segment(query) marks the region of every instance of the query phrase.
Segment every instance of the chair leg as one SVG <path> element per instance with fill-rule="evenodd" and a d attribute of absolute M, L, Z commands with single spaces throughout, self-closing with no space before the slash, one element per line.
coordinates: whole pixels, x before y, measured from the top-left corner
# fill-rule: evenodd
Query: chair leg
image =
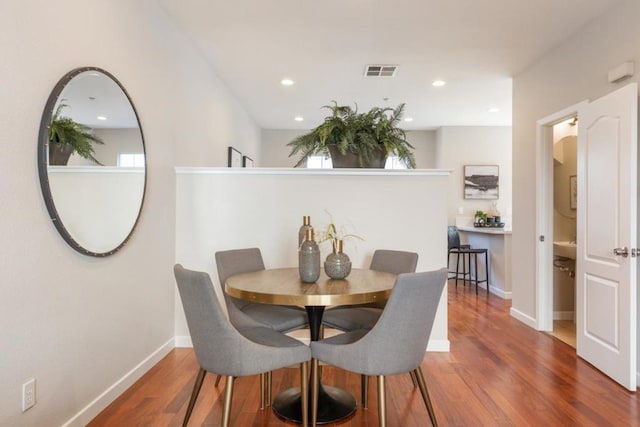
<path fill-rule="evenodd" d="M 417 387 L 418 385 L 417 378 L 416 380 L 416 375 L 414 371 L 411 371 L 410 374 L 414 387 Z"/>
<path fill-rule="evenodd" d="M 435 414 L 428 392 L 422 371 L 420 366 L 414 372 L 418 381 L 418 385 L 419 385 L 423 400 L 428 411 L 431 422 L 434 427 L 438 427 L 437 420 Z"/>
<path fill-rule="evenodd" d="M 200 390 L 207 372 L 204 368 L 200 368 L 196 377 L 194 385 L 188 406 L 185 415 L 182 426 L 186 427 L 187 425 L 196 401 Z"/>
<path fill-rule="evenodd" d="M 385 377 L 382 375 L 377 376 L 378 401 L 378 407 L 379 427 L 386 427 L 386 400 L 385 381 Z"/>
<path fill-rule="evenodd" d="M 229 427 L 229 419 L 230 417 L 233 389 L 235 377 L 231 376 L 228 376 L 225 386 L 224 406 L 223 410 L 221 426 L 224 427 Z"/>
<path fill-rule="evenodd" d="M 318 400 L 319 390 L 318 359 L 311 359 L 311 383 L 312 387 L 311 394 L 311 400 L 312 404 L 311 413 L 311 426 L 316 427 L 317 421 Z"/>
<path fill-rule="evenodd" d="M 488 258 L 488 252 L 489 251 L 485 252 L 485 262 L 486 270 L 485 268 L 486 274 L 486 282 L 487 298 L 489 295 L 489 286 L 490 268 Z"/>
<path fill-rule="evenodd" d="M 363 374 L 361 376 L 361 394 L 362 405 L 365 410 L 368 406 L 368 376 Z"/>
<path fill-rule="evenodd" d="M 267 372 L 267 400 L 266 404 L 267 406 L 271 406 L 272 398 L 272 371 Z"/>
<path fill-rule="evenodd" d="M 463 285 L 466 286 L 467 281 L 467 277 L 468 275 L 470 280 L 470 259 L 471 259 L 469 254 L 463 254 L 463 262 L 462 260 L 463 266 Z"/>
<path fill-rule="evenodd" d="M 260 376 L 260 410 L 264 410 L 265 408 L 265 395 L 266 383 L 265 385 L 266 380 L 265 373 L 261 373 Z"/>
<path fill-rule="evenodd" d="M 215 387 L 218 387 L 221 379 L 222 377 L 222 376 L 218 374 L 215 381 Z"/>
<path fill-rule="evenodd" d="M 307 363 L 303 361 L 300 365 L 301 392 L 301 400 L 302 422 L 302 427 L 308 427 L 308 380 Z"/>
<path fill-rule="evenodd" d="M 478 277 L 477 254 L 474 254 L 474 259 L 475 277 L 476 295 L 478 295 Z"/>
<path fill-rule="evenodd" d="M 456 267 L 455 284 L 456 288 L 457 288 L 459 277 L 460 254 L 459 252 L 457 255 L 456 253 Z M 463 264 L 464 262 L 464 255 L 463 257 Z M 463 283 L 464 285 L 464 282 Z"/>

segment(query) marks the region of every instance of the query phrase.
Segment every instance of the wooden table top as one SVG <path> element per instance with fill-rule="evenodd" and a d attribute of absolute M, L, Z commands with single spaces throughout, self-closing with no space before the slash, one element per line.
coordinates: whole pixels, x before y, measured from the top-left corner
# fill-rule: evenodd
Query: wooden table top
<path fill-rule="evenodd" d="M 310 306 L 320 306 L 361 304 L 387 300 L 397 277 L 395 274 L 365 269 L 353 269 L 347 278 L 341 280 L 331 279 L 322 272 L 318 282 L 309 284 L 301 281 L 299 275 L 298 268 L 281 268 L 234 275 L 228 278 L 225 284 L 226 291 L 230 296 L 248 301 L 271 304 Z"/>

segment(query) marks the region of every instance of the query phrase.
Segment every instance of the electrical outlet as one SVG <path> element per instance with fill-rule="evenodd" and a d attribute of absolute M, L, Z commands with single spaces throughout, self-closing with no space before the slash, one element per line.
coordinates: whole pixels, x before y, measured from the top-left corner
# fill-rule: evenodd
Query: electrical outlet
<path fill-rule="evenodd" d="M 36 402 L 36 388 L 35 379 L 32 379 L 23 384 L 22 389 L 22 411 L 24 412 L 34 406 Z"/>

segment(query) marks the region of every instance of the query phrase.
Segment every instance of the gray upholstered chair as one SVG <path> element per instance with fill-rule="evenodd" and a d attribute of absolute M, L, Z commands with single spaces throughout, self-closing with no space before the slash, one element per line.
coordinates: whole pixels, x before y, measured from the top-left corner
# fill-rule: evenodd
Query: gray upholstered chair
<path fill-rule="evenodd" d="M 234 382 L 236 377 L 260 374 L 276 369 L 299 364 L 301 377 L 303 425 L 307 425 L 307 401 L 308 391 L 306 362 L 311 359 L 309 347 L 294 339 L 263 325 L 256 324 L 252 326 L 244 325 L 242 329 L 235 329 L 227 319 L 218 300 L 208 273 L 186 270 L 179 263 L 173 268 L 183 306 L 196 357 L 200 366 L 182 426 L 187 424 L 207 371 L 227 376 L 224 398 L 224 404 L 221 426 L 228 427 Z"/>
<path fill-rule="evenodd" d="M 341 306 L 330 309 L 325 312 L 323 318 L 323 325 L 344 331 L 351 331 L 361 329 L 371 329 L 378 320 L 385 305 L 385 302 L 362 305 Z M 370 266 L 371 270 L 381 271 L 396 274 L 415 272 L 418 260 L 418 254 L 413 252 L 380 249 L 375 251 Z M 368 407 L 368 377 L 365 375 L 361 375 L 361 401 L 364 408 Z M 415 387 L 417 384 L 417 379 L 412 372 L 411 377 Z"/>
<path fill-rule="evenodd" d="M 305 310 L 298 307 L 257 303 L 242 300 L 228 296 L 225 290 L 225 283 L 228 277 L 237 274 L 265 270 L 263 259 L 259 248 L 246 248 L 215 252 L 215 257 L 221 291 L 225 298 L 230 321 L 236 328 L 241 329 L 245 326 L 253 326 L 256 321 L 279 332 L 288 332 L 306 327 L 308 323 L 308 318 Z M 266 402 L 269 406 L 271 402 L 271 374 L 270 370 L 267 374 L 266 389 L 267 395 Z M 265 391 L 264 383 L 262 384 L 261 393 Z M 219 382 L 220 376 L 216 380 L 216 387 Z"/>
<path fill-rule="evenodd" d="M 436 419 L 420 366 L 424 357 L 438 306 L 447 277 L 447 268 L 431 272 L 402 274 L 398 276 L 390 297 L 381 316 L 373 328 L 356 330 L 322 340 L 311 342 L 312 360 L 312 425 L 316 424 L 317 414 L 318 380 L 318 361 L 364 375 L 374 375 L 378 377 L 377 385 L 379 400 L 378 411 L 380 426 L 386 426 L 385 376 L 413 372 L 416 377 L 433 426 L 437 425 Z"/>
<path fill-rule="evenodd" d="M 384 307 L 384 302 L 361 305 L 340 306 L 326 310 L 323 316 L 323 325 L 344 331 L 371 328 L 375 325 Z M 396 274 L 415 272 L 418 260 L 418 254 L 413 252 L 379 249 L 374 252 L 370 266 L 371 270 L 386 272 Z"/>
<path fill-rule="evenodd" d="M 215 252 L 215 257 L 220 285 L 225 296 L 229 313 L 229 319 L 234 326 L 239 327 L 250 319 L 260 322 L 280 332 L 288 332 L 308 326 L 308 318 L 304 309 L 297 307 L 256 303 L 242 300 L 228 296 L 224 290 L 224 285 L 228 277 L 237 274 L 265 270 L 263 259 L 259 248 L 248 248 Z"/>

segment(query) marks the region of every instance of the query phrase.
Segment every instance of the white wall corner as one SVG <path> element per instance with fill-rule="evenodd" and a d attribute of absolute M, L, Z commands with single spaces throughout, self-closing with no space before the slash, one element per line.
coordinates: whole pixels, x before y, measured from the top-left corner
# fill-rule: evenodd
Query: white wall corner
<path fill-rule="evenodd" d="M 70 419 L 62 425 L 65 427 L 82 427 L 86 425 L 118 397 L 130 387 L 174 348 L 175 339 L 171 338 L 118 380 Z"/>
<path fill-rule="evenodd" d="M 192 342 L 191 337 L 187 335 L 188 336 L 175 336 L 174 339 L 174 344 L 175 348 L 192 348 L 193 346 Z"/>
<path fill-rule="evenodd" d="M 538 330 L 536 320 L 532 317 L 512 307 L 510 310 L 510 315 L 517 320 L 521 321 L 522 322 L 528 326 L 534 329 Z"/>

